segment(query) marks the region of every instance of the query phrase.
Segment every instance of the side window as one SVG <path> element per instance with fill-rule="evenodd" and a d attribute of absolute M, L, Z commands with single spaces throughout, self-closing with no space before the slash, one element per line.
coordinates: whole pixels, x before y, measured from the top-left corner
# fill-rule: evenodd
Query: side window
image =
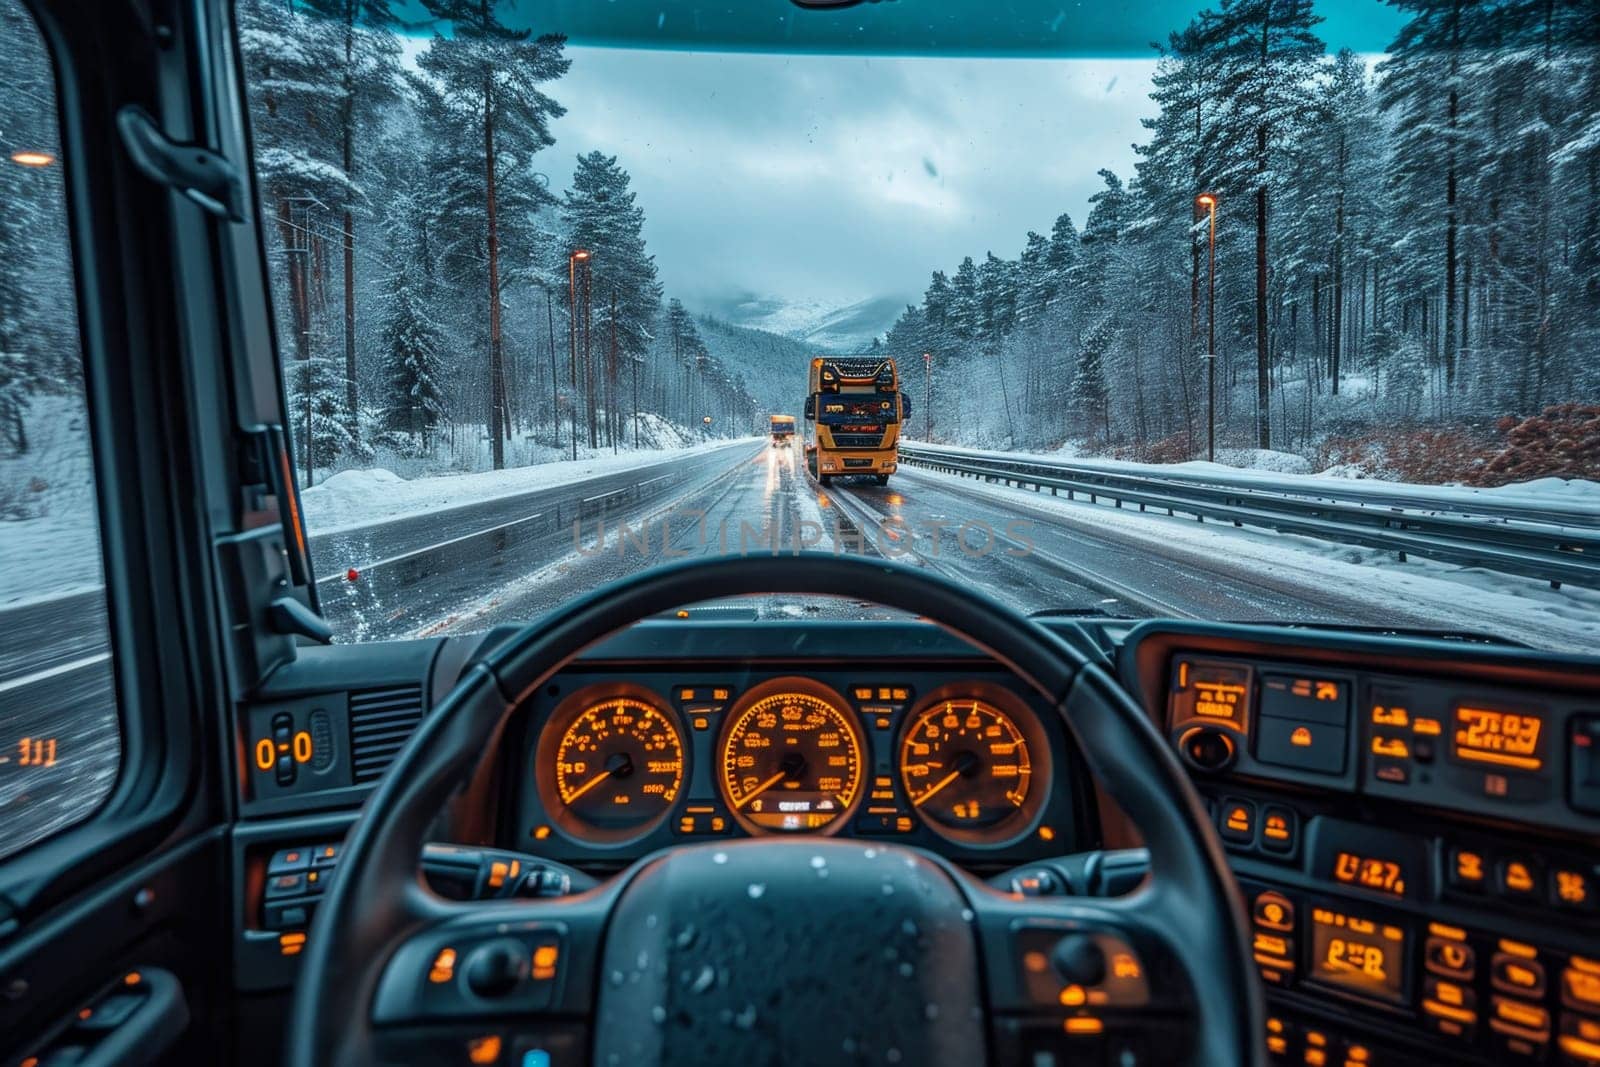
<path fill-rule="evenodd" d="M 39 28 L 16 0 L 0 0 L 0 169 L 0 829 L 0 857 L 14 854 L 88 817 L 108 796 L 118 774 L 121 744 L 106 607 L 98 511 L 69 242 L 54 78 Z"/>

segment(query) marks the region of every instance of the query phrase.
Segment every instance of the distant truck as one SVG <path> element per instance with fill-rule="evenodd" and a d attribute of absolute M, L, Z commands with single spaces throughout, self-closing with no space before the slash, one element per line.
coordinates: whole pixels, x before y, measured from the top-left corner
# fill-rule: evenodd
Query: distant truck
<path fill-rule="evenodd" d="M 811 362 L 804 416 L 806 423 L 804 443 L 808 471 L 823 485 L 830 484 L 834 476 L 857 475 L 872 476 L 882 486 L 897 469 L 899 429 L 910 414 L 909 399 L 900 391 L 896 364 L 893 358 L 876 356 L 816 357 Z"/>
<path fill-rule="evenodd" d="M 770 429 L 772 440 L 772 445 L 776 447 L 787 445 L 793 438 L 795 431 L 795 417 L 787 414 L 775 414 L 770 416 Z"/>

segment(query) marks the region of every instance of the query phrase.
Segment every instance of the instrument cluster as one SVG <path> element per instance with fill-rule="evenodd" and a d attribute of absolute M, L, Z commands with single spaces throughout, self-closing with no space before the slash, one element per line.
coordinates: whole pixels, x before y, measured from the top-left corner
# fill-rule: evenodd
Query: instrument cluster
<path fill-rule="evenodd" d="M 1052 710 L 1038 708 L 1021 684 L 998 672 L 986 677 L 861 673 L 759 673 L 744 670 L 693 678 L 641 671 L 620 682 L 615 675 L 565 674 L 523 709 L 524 742 L 513 791 L 520 847 L 572 863 L 620 863 L 677 841 L 723 837 L 812 834 L 886 838 L 934 849 L 955 859 L 1009 863 L 1062 852 L 1076 837 L 1082 798 L 1075 794 L 1063 734 Z"/>

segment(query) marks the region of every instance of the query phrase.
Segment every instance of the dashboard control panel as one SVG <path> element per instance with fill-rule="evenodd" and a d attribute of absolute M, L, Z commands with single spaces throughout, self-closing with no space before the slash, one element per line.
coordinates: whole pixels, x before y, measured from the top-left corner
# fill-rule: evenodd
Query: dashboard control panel
<path fill-rule="evenodd" d="M 1549 685 L 1504 682 L 1547 669 L 1506 650 L 1397 670 L 1398 656 L 1335 650 L 1281 639 L 1259 646 L 1227 634 L 1185 643 L 1181 633 L 1159 632 L 1130 650 L 1123 663 L 1137 668 L 1147 708 L 1192 773 L 1242 888 L 1250 918 L 1253 958 L 1269 992 L 1268 1048 L 1276 1064 L 1600 1064 L 1600 764 L 1600 701 L 1592 685 L 1557 678 Z"/>
<path fill-rule="evenodd" d="M 1173 657 L 1166 718 L 1169 734 L 1182 757 L 1195 771 L 1290 782 L 1569 830 L 1600 832 L 1600 695 L 1581 698 L 1478 685 L 1444 677 L 1423 679 L 1315 665 L 1182 654 Z"/>
<path fill-rule="evenodd" d="M 687 676 L 676 673 L 635 672 L 626 680 L 568 673 L 523 709 L 522 763 L 510 772 L 520 828 L 515 844 L 572 864 L 622 862 L 683 839 L 794 834 L 884 837 L 935 849 L 943 854 L 1003 866 L 1070 850 L 1080 813 L 1063 732 L 1052 711 L 1036 709 L 1024 687 L 1006 677 L 908 670 L 891 674 L 871 671 L 708 672 Z"/>

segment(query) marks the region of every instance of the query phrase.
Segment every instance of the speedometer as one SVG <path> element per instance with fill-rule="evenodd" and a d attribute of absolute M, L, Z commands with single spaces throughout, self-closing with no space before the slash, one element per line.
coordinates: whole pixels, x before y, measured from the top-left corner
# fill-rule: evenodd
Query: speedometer
<path fill-rule="evenodd" d="M 580 693 L 556 710 L 540 741 L 535 770 L 545 804 L 554 822 L 576 838 L 597 842 L 621 842 L 637 838 L 663 821 L 677 800 L 684 778 L 684 746 L 682 732 L 673 716 L 644 695 Z"/>
<path fill-rule="evenodd" d="M 719 750 L 719 780 L 724 800 L 741 823 L 752 832 L 833 832 L 854 808 L 863 793 L 865 743 L 859 726 L 840 698 L 825 687 L 804 679 L 790 678 L 770 681 L 748 692 L 731 713 Z"/>
<path fill-rule="evenodd" d="M 953 691 L 937 695 L 912 717 L 900 739 L 899 768 L 902 786 L 913 808 L 941 835 L 972 843 L 994 843 L 1022 829 L 1042 804 L 1041 771 L 1048 754 L 1031 715 L 997 693 L 978 695 Z"/>

